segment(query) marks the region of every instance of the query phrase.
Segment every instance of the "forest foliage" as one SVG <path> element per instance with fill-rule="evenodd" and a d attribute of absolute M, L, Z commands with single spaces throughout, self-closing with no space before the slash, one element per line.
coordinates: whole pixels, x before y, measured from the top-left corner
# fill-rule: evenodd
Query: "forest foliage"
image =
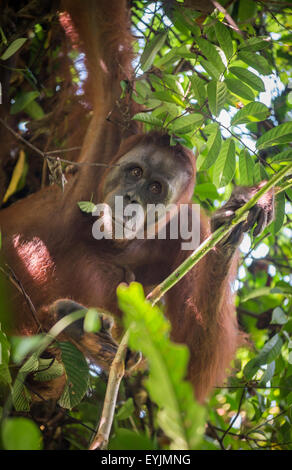
<path fill-rule="evenodd" d="M 282 1 L 225 0 L 207 13 L 184 7 L 184 2 L 155 2 L 148 0 L 134 0 L 132 4 L 132 26 L 135 55 L 135 81 L 121 83 L 122 95 L 130 92 L 133 100 L 145 107 L 133 119 L 143 122 L 146 131 L 162 127 L 170 134 L 172 145 L 179 141 L 197 154 L 197 181 L 193 198 L 210 215 L 229 198 L 234 185 L 252 185 L 270 178 L 292 163 L 292 73 L 291 66 L 292 18 L 291 3 Z M 159 306 L 152 307 L 145 299 L 142 287 L 136 283 L 118 288 L 117 296 L 129 334 L 129 347 L 142 353 L 149 363 L 149 372 L 127 374 L 121 385 L 108 449 L 215 449 L 292 449 L 292 291 L 291 280 L 292 190 L 290 173 L 277 186 L 275 219 L 259 237 L 245 236 L 240 248 L 240 266 L 234 287 L 238 320 L 241 328 L 248 336 L 247 345 L 239 349 L 225 384 L 215 388 L 204 406 L 195 402 L 190 384 L 185 379 L 189 351 L 185 346 L 173 344 L 169 338 L 170 326 Z M 44 358 L 41 353 L 51 345 L 65 325 L 62 320 L 48 336 L 39 335 L 25 338 L 7 337 L 4 331 L 0 331 L 1 446 L 5 449 L 87 449 L 101 414 L 107 381 L 106 374 L 88 362 L 71 343 L 58 342 L 63 362 Z M 84 117 L 80 127 L 88 123 L 83 100 L 85 74 L 83 58 L 63 48 L 64 37 L 58 29 L 58 12 L 49 7 L 34 12 L 29 20 L 21 14 L 25 7 L 10 7 L 0 24 L 0 76 L 4 112 L 11 127 L 44 153 L 51 149 L 63 149 L 62 157 L 71 159 L 66 150 L 77 142 L 68 139 L 68 109 L 81 109 Z M 2 205 L 7 205 L 46 184 L 47 171 L 51 172 L 50 179 L 54 181 L 57 176 L 52 164 L 37 158 L 34 150 L 14 137 L 0 175 Z M 37 381 L 46 381 L 61 376 L 65 371 L 68 383 L 54 411 L 32 405 L 32 394 L 25 381 L 29 373 Z M 68 322 L 84 317 L 84 331 L 99 331 L 98 311 L 91 310 L 72 313 Z M 9 309 L 0 278 L 0 309 L 8 314 Z M 65 73 L 61 64 L 65 59 L 70 71 Z M 8 131 L 0 122 L 2 140 Z M 16 26 L 11 32 L 8 12 Z M 58 106 L 68 88 L 71 94 Z M 65 183 L 66 171 L 64 162 L 61 168 Z"/>

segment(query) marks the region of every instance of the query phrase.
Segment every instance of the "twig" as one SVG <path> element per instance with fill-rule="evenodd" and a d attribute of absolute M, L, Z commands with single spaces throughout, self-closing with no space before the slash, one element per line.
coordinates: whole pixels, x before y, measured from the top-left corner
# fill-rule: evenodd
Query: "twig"
<path fill-rule="evenodd" d="M 91 443 L 89 450 L 103 450 L 107 448 L 114 415 L 115 408 L 120 384 L 125 372 L 125 368 L 124 361 L 127 349 L 128 339 L 129 334 L 127 330 L 119 345 L 115 358 L 112 363 L 110 370 L 106 393 L 103 409 L 97 432 Z"/>
<path fill-rule="evenodd" d="M 233 29 L 237 31 L 237 33 L 241 35 L 242 36 L 244 36 L 243 32 L 240 29 L 228 12 L 221 4 L 214 0 L 211 0 L 211 1 L 216 9 L 217 8 L 220 12 L 224 14 L 226 19 L 228 23 Z"/>
<path fill-rule="evenodd" d="M 30 142 L 24 138 L 12 128 L 0 117 L 0 122 L 9 132 L 13 134 L 15 138 L 16 138 L 44 159 L 56 160 L 72 165 L 80 166 L 84 165 L 91 166 L 101 166 L 106 167 L 121 166 L 118 164 L 114 164 L 112 165 L 103 163 L 85 162 L 74 162 L 69 160 L 61 159 L 62 158 L 52 156 L 53 153 L 59 153 L 78 149 L 79 147 L 75 147 L 68 149 L 45 152 L 41 150 Z"/>

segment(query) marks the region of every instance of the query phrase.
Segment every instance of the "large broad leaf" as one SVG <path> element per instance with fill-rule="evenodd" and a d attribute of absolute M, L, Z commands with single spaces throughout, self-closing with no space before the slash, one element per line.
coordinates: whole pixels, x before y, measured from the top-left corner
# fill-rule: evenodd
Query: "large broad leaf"
<path fill-rule="evenodd" d="M 280 144 L 289 143 L 292 141 L 292 122 L 286 122 L 270 130 L 261 136 L 257 141 L 256 145 L 259 150 L 272 146 Z"/>
<path fill-rule="evenodd" d="M 215 25 L 215 30 L 216 36 L 221 48 L 223 51 L 227 59 L 231 58 L 233 54 L 233 47 L 232 38 L 228 28 L 221 23 L 222 22 L 217 22 Z"/>
<path fill-rule="evenodd" d="M 239 168 L 240 184 L 243 186 L 250 186 L 253 184 L 254 172 L 254 168 L 255 164 L 253 159 L 250 155 L 246 149 L 242 150 L 239 156 Z"/>
<path fill-rule="evenodd" d="M 261 78 L 256 75 L 252 72 L 247 69 L 242 67 L 233 66 L 229 68 L 229 72 L 230 72 L 234 75 L 240 80 L 248 85 L 255 90 L 260 92 L 264 92 L 265 91 L 265 87 L 264 83 Z"/>
<path fill-rule="evenodd" d="M 214 166 L 213 175 L 213 181 L 216 187 L 219 188 L 225 186 L 230 183 L 234 175 L 235 171 L 236 164 L 235 157 L 235 144 L 232 138 L 225 140 L 223 144 L 219 155 Z"/>
<path fill-rule="evenodd" d="M 238 55 L 238 58 L 247 64 L 255 69 L 260 73 L 264 75 L 268 75 L 272 73 L 272 68 L 268 62 L 264 57 L 259 54 L 253 52 L 245 51 L 240 51 Z"/>
<path fill-rule="evenodd" d="M 62 407 L 71 409 L 79 403 L 85 394 L 88 386 L 89 374 L 89 370 L 88 365 L 82 353 L 72 344 L 68 342 L 61 342 L 59 345 L 62 355 L 62 362 L 64 366 L 67 378 L 66 387 L 61 397 L 58 402 Z"/>
<path fill-rule="evenodd" d="M 109 450 L 145 450 L 143 451 L 150 450 L 157 450 L 157 447 L 149 437 L 145 434 L 135 432 L 128 429 L 118 428 L 115 432 L 113 437 L 110 441 L 109 446 Z"/>
<path fill-rule="evenodd" d="M 254 100 L 254 93 L 252 89 L 244 83 L 237 79 L 228 77 L 225 81 L 228 88 L 231 92 L 240 97 L 250 101 Z"/>
<path fill-rule="evenodd" d="M 217 116 L 222 108 L 223 108 L 225 103 L 226 103 L 227 87 L 225 83 L 226 82 L 220 82 L 213 80 L 211 81 L 210 81 L 207 87 L 208 99 L 210 109 L 213 115 Z"/>
<path fill-rule="evenodd" d="M 146 385 L 152 399 L 159 407 L 157 418 L 159 424 L 165 433 L 171 440 L 170 448 L 184 450 L 197 448 L 203 431 L 204 410 L 194 401 L 192 386 L 184 380 L 186 372 L 188 356 L 188 349 L 182 345 L 172 344 L 169 339 L 169 324 L 157 306 L 153 307 L 145 299 L 142 286 L 137 283 L 131 283 L 130 286 L 120 285 L 117 290 L 119 306 L 124 313 L 125 326 L 129 328 L 130 334 L 129 344 L 132 349 L 141 351 L 148 361 L 149 365 L 149 376 Z"/>
<path fill-rule="evenodd" d="M 171 126 L 171 131 L 175 134 L 185 134 L 192 133 L 199 129 L 202 125 L 204 121 L 203 115 L 196 113 L 180 117 L 173 122 Z"/>
<path fill-rule="evenodd" d="M 211 167 L 215 162 L 219 155 L 221 147 L 222 139 L 220 129 L 217 124 L 212 124 L 211 131 L 210 135 L 207 142 L 207 146 L 208 152 L 205 158 L 201 154 L 198 159 L 197 166 L 198 170 L 205 170 Z"/>
<path fill-rule="evenodd" d="M 156 55 L 161 48 L 164 44 L 167 36 L 167 32 L 160 32 L 147 44 L 142 54 L 140 61 L 142 70 L 145 72 L 150 68 L 153 63 L 154 60 Z"/>
<path fill-rule="evenodd" d="M 42 447 L 42 436 L 40 431 L 37 425 L 32 421 L 26 418 L 22 417 L 15 417 L 4 420 L 2 427 L 2 431 L 1 435 L 3 444 L 6 450 L 40 450 Z"/>
<path fill-rule="evenodd" d="M 263 121 L 269 116 L 270 112 L 268 108 L 263 103 L 257 102 L 249 103 L 237 112 L 233 117 L 231 121 L 232 125 L 236 125 L 246 123 L 252 121 Z"/>

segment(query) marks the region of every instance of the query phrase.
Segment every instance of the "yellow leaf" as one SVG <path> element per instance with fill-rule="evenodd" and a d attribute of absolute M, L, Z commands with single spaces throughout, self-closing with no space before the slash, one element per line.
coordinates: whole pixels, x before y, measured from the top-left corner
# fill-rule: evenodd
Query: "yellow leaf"
<path fill-rule="evenodd" d="M 25 169 L 25 154 L 23 150 L 20 150 L 20 152 L 18 160 L 13 171 L 12 177 L 10 183 L 6 192 L 3 199 L 3 203 L 5 203 L 17 190 L 18 185 Z"/>

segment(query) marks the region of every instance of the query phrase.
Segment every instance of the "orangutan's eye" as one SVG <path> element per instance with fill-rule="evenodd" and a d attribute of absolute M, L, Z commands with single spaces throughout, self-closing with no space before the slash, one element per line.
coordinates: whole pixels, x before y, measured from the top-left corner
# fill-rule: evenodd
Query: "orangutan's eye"
<path fill-rule="evenodd" d="M 141 178 L 143 174 L 143 170 L 139 167 L 135 167 L 130 170 L 130 172 L 131 176 L 136 177 L 134 178 L 139 179 Z"/>
<path fill-rule="evenodd" d="M 162 190 L 162 185 L 158 182 L 154 182 L 150 184 L 148 189 L 150 189 L 148 190 L 154 194 L 160 194 Z"/>

